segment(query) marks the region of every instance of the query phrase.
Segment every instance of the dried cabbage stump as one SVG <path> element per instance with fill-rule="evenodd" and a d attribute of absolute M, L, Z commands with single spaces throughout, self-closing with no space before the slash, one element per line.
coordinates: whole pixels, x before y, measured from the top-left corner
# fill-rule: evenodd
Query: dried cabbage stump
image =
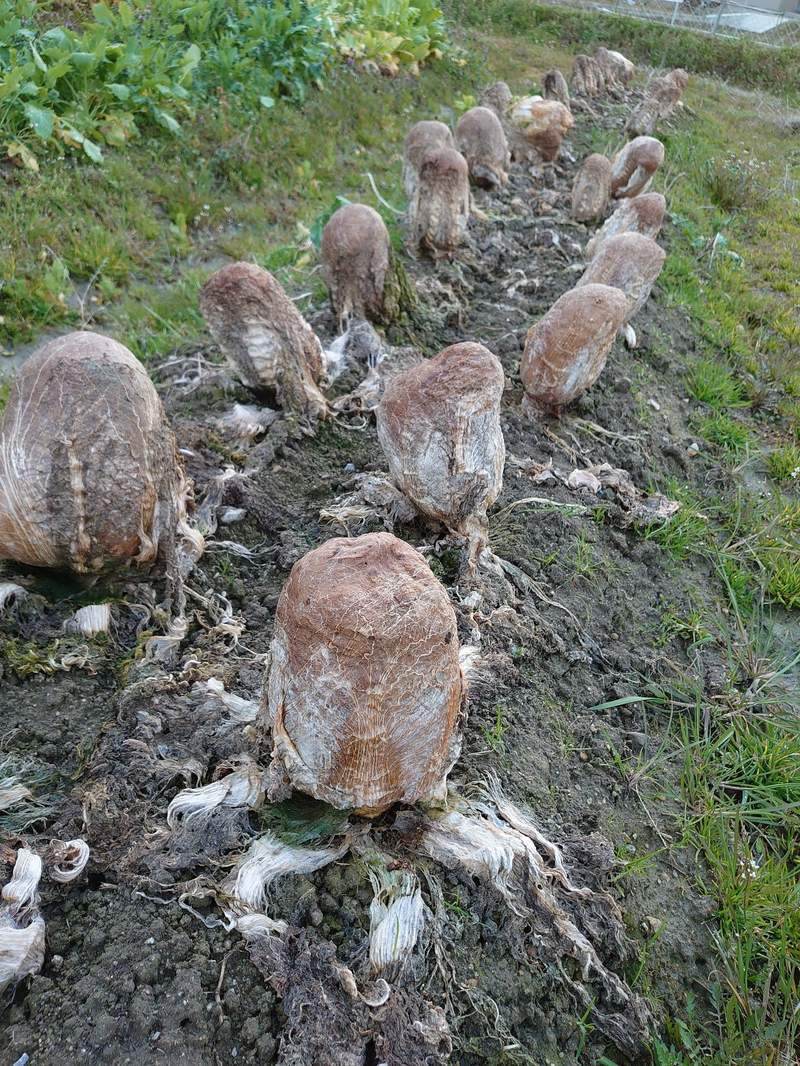
<path fill-rule="evenodd" d="M 347 204 L 338 209 L 324 227 L 321 242 L 323 273 L 329 292 L 332 306 L 340 324 L 351 315 L 379 322 L 391 317 L 386 304 L 385 293 L 391 267 L 390 242 L 389 234 L 381 216 L 371 207 L 361 204 Z"/>
<path fill-rule="evenodd" d="M 489 350 L 476 342 L 453 345 L 390 381 L 376 413 L 379 440 L 386 456 L 393 481 L 421 513 L 439 521 L 470 540 L 473 557 L 485 544 L 486 511 L 502 490 L 505 447 L 500 421 L 500 405 L 505 377 L 499 361 Z"/>
<path fill-rule="evenodd" d="M 282 287 L 271 273 L 254 264 L 239 262 L 223 267 L 206 282 L 200 293 L 200 307 L 212 335 L 242 382 L 257 394 L 276 393 L 280 405 L 304 417 L 321 417 L 327 414 L 327 403 L 318 386 L 325 373 L 324 358 L 320 342 Z"/>
<path fill-rule="evenodd" d="M 455 149 L 455 142 L 448 126 L 437 120 L 423 120 L 412 126 L 406 137 L 404 148 L 404 161 L 403 178 L 405 191 L 409 204 L 413 199 L 419 177 L 419 171 L 423 158 L 429 151 L 441 148 Z"/>
<path fill-rule="evenodd" d="M 144 367 L 129 350 L 110 338 L 91 332 L 74 332 L 46 343 L 24 363 L 15 377 L 0 424 L 0 556 L 27 565 L 67 570 L 79 574 L 96 574 L 129 565 L 144 567 L 153 563 L 161 551 L 173 548 L 178 527 L 184 523 L 187 485 L 162 403 Z M 198 549 L 202 538 L 195 534 Z"/>
<path fill-rule="evenodd" d="M 488 107 L 475 107 L 466 112 L 459 121 L 455 132 L 457 148 L 467 161 L 471 178 L 478 185 L 485 188 L 493 188 L 507 184 L 510 161 L 508 144 L 502 124 L 496 113 Z"/>
<path fill-rule="evenodd" d="M 332 538 L 296 563 L 278 602 L 267 691 L 267 717 L 273 740 L 273 778 L 284 771 L 292 786 L 338 808 L 374 815 L 396 802 L 412 803 L 438 792 L 458 753 L 455 730 L 464 692 L 455 615 L 446 592 L 417 551 L 388 533 L 375 533 L 353 538 Z"/>
<path fill-rule="evenodd" d="M 470 189 L 468 163 L 456 149 L 441 148 L 428 151 L 424 156 L 420 165 L 418 180 L 409 212 L 410 247 L 426 252 L 436 259 L 452 255 L 465 236 L 470 214 Z"/>
<path fill-rule="evenodd" d="M 625 317 L 626 324 L 638 312 L 648 299 L 653 285 L 661 272 L 666 255 L 663 249 L 651 238 L 632 232 L 625 232 L 603 241 L 592 260 L 577 283 L 576 288 L 592 284 L 610 285 L 624 292 L 629 302 Z"/>
<path fill-rule="evenodd" d="M 594 384 L 604 367 L 616 335 L 623 323 L 627 308 L 626 296 L 619 289 L 599 284 L 592 284 L 566 292 L 529 331 L 520 367 L 520 373 L 527 403 L 535 408 L 559 409 L 574 400 Z"/>

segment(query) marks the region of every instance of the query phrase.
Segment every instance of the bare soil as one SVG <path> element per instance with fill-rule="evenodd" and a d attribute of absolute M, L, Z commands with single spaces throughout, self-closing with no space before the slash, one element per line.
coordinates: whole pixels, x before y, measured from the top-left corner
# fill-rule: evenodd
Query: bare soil
<path fill-rule="evenodd" d="M 372 890 L 359 864 L 349 859 L 307 878 L 288 878 L 274 893 L 272 912 L 295 927 L 291 961 L 250 957 L 241 937 L 218 926 L 215 907 L 193 900 L 197 915 L 179 907 L 176 896 L 195 878 L 217 879 L 240 853 L 259 820 L 240 811 L 215 820 L 203 839 L 166 830 L 166 805 L 187 781 L 178 768 L 194 765 L 205 782 L 219 765 L 245 751 L 264 760 L 264 742 L 199 697 L 192 684 L 214 675 L 237 695 L 258 699 L 277 597 L 295 559 L 342 528 L 320 521 L 319 510 L 349 489 L 357 472 L 385 470 L 372 419 L 340 418 L 307 437 L 280 420 L 258 444 L 243 447 L 216 424 L 233 402 L 252 399 L 229 381 L 212 379 L 191 392 L 175 384 L 175 367 L 152 367 L 201 500 L 211 478 L 230 464 L 240 473 L 227 484 L 224 504 L 247 509 L 246 519 L 215 534 L 251 548 L 250 559 L 213 545 L 191 577 L 193 625 L 173 661 L 160 667 L 142 662 L 140 625 L 165 588 L 158 578 L 90 590 L 8 570 L 42 594 L 4 616 L 0 713 L 5 749 L 36 755 L 49 773 L 55 811 L 32 842 L 84 835 L 93 849 L 87 874 L 71 887 L 42 883 L 48 954 L 43 971 L 0 1002 L 0 1063 L 10 1066 L 26 1052 L 33 1066 L 73 1064 L 336 1062 L 330 1016 L 318 1000 L 292 997 L 292 981 L 323 980 L 326 949 L 348 964 L 364 955 Z M 517 369 L 527 328 L 578 278 L 590 229 L 569 219 L 569 191 L 577 162 L 562 162 L 538 172 L 515 164 L 508 188 L 493 196 L 478 191 L 468 247 L 449 263 L 405 262 L 421 298 L 413 319 L 389 337 L 429 355 L 448 343 L 478 339 L 498 355 L 508 375 L 502 421 L 509 455 L 503 493 L 490 516 L 493 550 L 528 573 L 539 589 L 511 604 L 499 597 L 478 617 L 464 606 L 460 548 L 422 524 L 395 531 L 428 551 L 432 567 L 453 595 L 465 643 L 480 633 L 483 668 L 471 698 L 462 754 L 450 782 L 458 792 L 493 769 L 510 797 L 529 808 L 547 835 L 563 845 L 575 881 L 609 889 L 623 908 L 630 947 L 627 961 L 598 944 L 605 961 L 650 999 L 656 1017 L 694 992 L 701 1001 L 710 970 L 709 902 L 697 890 L 696 860 L 677 841 L 678 767 L 661 758 L 654 773 L 633 781 L 618 772 L 618 759 L 659 757 L 667 728 L 640 704 L 596 709 L 675 669 L 692 669 L 680 640 L 660 635 L 661 614 L 672 604 L 717 597 L 716 578 L 700 560 L 678 564 L 640 529 L 629 524 L 611 492 L 592 498 L 553 481 L 537 483 L 530 472 L 551 460 L 560 471 L 606 462 L 627 469 L 638 486 L 662 485 L 670 475 L 710 482 L 722 475 L 704 456 L 686 457 L 692 436 L 681 382 L 694 341 L 687 318 L 662 304 L 657 289 L 635 323 L 641 346 L 631 353 L 618 341 L 598 385 L 557 420 L 524 416 Z M 511 916 L 501 899 L 458 873 L 439 870 L 444 899 L 445 966 L 429 951 L 405 985 L 392 1024 L 411 1023 L 429 1003 L 447 1009 L 456 1062 L 592 1063 L 605 1053 L 618 1063 L 629 1061 L 584 1015 L 562 978 L 551 936 Z M 115 595 L 115 629 L 108 640 L 81 641 L 60 632 L 63 619 L 101 593 Z M 362 1042 L 352 1018 L 355 1062 L 411 1062 L 405 1042 Z M 245 627 L 238 642 L 219 625 L 222 594 Z M 601 124 L 618 129 L 630 106 L 611 101 L 598 109 Z M 336 331 L 327 308 L 305 311 L 327 343 Z M 531 497 L 587 506 L 581 514 L 513 502 Z M 81 644 L 86 666 L 45 671 Z M 0 847 L 0 881 L 8 878 L 17 838 Z M 185 357 L 221 362 L 212 346 L 202 340 Z M 569 147 L 578 160 L 586 153 L 580 132 Z M 707 684 L 714 685 L 715 662 L 703 662 Z M 381 526 L 352 524 L 351 534 Z M 650 863 L 625 868 L 651 852 Z M 391 811 L 374 831 L 391 825 Z"/>

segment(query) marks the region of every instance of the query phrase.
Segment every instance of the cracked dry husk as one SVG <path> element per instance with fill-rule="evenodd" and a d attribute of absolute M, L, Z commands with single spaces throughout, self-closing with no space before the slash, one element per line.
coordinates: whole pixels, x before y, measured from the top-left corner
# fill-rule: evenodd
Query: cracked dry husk
<path fill-rule="evenodd" d="M 625 232 L 633 232 L 655 239 L 661 230 L 666 212 L 666 200 L 661 193 L 642 193 L 637 196 L 623 201 L 609 217 L 600 229 L 589 241 L 586 246 L 586 261 L 593 259 L 603 241 L 609 238 Z"/>
<path fill-rule="evenodd" d="M 387 532 L 350 539 L 334 538 L 303 557 L 293 568 L 278 603 L 266 694 L 265 721 L 273 740 L 270 794 L 277 797 L 290 785 L 337 808 L 375 814 L 395 802 L 411 803 L 438 792 L 459 751 L 456 725 L 465 690 L 461 669 L 455 616 L 447 594 L 419 553 Z"/>
<path fill-rule="evenodd" d="M 450 346 L 435 357 L 390 380 L 376 412 L 379 441 L 387 459 L 392 480 L 420 513 L 440 521 L 469 541 L 471 559 L 475 559 L 487 542 L 487 511 L 502 489 L 505 446 L 500 423 L 500 405 L 505 380 L 501 364 L 487 348 L 473 342 Z"/>
<path fill-rule="evenodd" d="M 520 367 L 526 401 L 536 406 L 557 409 L 571 402 L 592 386 L 601 373 L 615 338 L 626 317 L 628 304 L 625 294 L 619 289 L 608 285 L 592 284 L 573 289 L 563 295 L 528 333 Z"/>
<path fill-rule="evenodd" d="M 160 399 L 142 365 L 126 348 L 109 338 L 89 332 L 74 332 L 43 345 L 16 374 L 0 426 L 0 556 L 27 565 L 94 576 L 127 567 L 148 568 L 161 558 L 176 585 L 203 550 L 203 538 L 187 524 L 186 507 L 191 494 Z"/>
<path fill-rule="evenodd" d="M 626 232 L 609 238 L 601 243 L 595 255 L 576 284 L 576 288 L 597 284 L 615 287 L 625 294 L 627 301 L 624 323 L 628 323 L 641 309 L 648 299 L 665 261 L 666 253 L 653 239 L 638 233 Z"/>
<path fill-rule="evenodd" d="M 508 172 L 510 165 L 510 155 L 507 139 L 500 120 L 495 112 L 489 108 L 479 106 L 471 109 L 463 115 L 456 126 L 455 135 L 457 148 L 467 161 L 471 178 L 478 186 L 490 189 L 505 185 L 508 180 Z"/>
<path fill-rule="evenodd" d="M 275 396 L 279 404 L 296 416 L 307 419 L 322 418 L 328 415 L 327 403 L 319 387 L 326 371 L 321 343 L 279 283 L 271 273 L 253 264 L 240 262 L 223 267 L 206 282 L 200 293 L 200 306 L 210 332 L 243 383 L 260 396 Z"/>

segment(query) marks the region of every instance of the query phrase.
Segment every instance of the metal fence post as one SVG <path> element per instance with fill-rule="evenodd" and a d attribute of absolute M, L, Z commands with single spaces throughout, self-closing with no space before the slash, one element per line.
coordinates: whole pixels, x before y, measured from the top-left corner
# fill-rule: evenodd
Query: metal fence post
<path fill-rule="evenodd" d="M 716 19 L 714 23 L 712 34 L 717 35 L 726 0 L 720 0 L 720 4 Z"/>

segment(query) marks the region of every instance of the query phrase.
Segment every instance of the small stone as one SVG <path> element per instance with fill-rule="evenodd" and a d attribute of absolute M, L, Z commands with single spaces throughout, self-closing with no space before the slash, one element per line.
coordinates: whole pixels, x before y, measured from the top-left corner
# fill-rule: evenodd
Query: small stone
<path fill-rule="evenodd" d="M 51 957 L 50 964 L 52 969 L 56 972 L 60 970 L 63 965 L 64 961 L 63 956 L 56 954 Z"/>
<path fill-rule="evenodd" d="M 654 936 L 658 934 L 662 928 L 664 924 L 663 920 L 652 916 L 646 916 L 641 923 L 641 928 L 643 933 L 648 936 Z"/>
<path fill-rule="evenodd" d="M 649 406 L 656 411 L 661 411 L 661 406 L 655 399 L 651 398 L 648 401 Z"/>
<path fill-rule="evenodd" d="M 697 456 L 700 451 L 700 445 L 696 442 L 692 442 L 686 450 L 688 456 L 693 457 Z"/>
<path fill-rule="evenodd" d="M 581 750 L 579 754 L 580 761 L 584 763 L 588 762 L 590 757 L 587 751 Z"/>

